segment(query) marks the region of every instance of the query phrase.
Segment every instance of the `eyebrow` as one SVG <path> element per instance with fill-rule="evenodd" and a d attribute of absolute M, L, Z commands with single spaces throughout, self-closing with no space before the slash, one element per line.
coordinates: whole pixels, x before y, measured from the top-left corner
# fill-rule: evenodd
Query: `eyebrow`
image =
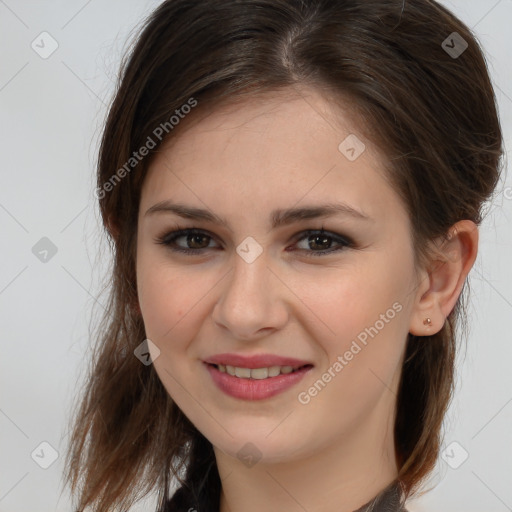
<path fill-rule="evenodd" d="M 271 212 L 270 219 L 272 230 L 299 221 L 330 217 L 337 215 L 349 216 L 355 219 L 369 221 L 374 220 L 364 213 L 345 203 L 327 203 L 329 204 L 307 206 L 299 208 L 283 209 L 278 209 Z M 164 200 L 152 206 L 145 212 L 144 216 L 151 215 L 157 213 L 173 213 L 185 219 L 199 220 L 206 221 L 223 226 L 230 230 L 229 223 L 223 218 L 208 210 L 189 206 L 168 200 Z"/>

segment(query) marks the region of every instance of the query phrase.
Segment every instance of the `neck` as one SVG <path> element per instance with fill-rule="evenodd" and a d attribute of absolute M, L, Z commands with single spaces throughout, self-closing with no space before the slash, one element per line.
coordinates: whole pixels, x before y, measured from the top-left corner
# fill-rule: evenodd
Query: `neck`
<path fill-rule="evenodd" d="M 350 433 L 343 436 L 339 443 L 315 450 L 309 457 L 301 457 L 279 463 L 268 464 L 261 460 L 253 466 L 247 467 L 240 461 L 214 448 L 222 486 L 220 502 L 220 512 L 259 512 L 263 510 L 281 510 L 317 512 L 353 512 L 369 502 L 393 482 L 397 478 L 398 472 L 395 456 L 393 434 L 394 418 L 392 413 L 384 425 L 377 425 L 369 418 Z M 374 411 L 374 419 L 379 417 L 378 411 Z"/>

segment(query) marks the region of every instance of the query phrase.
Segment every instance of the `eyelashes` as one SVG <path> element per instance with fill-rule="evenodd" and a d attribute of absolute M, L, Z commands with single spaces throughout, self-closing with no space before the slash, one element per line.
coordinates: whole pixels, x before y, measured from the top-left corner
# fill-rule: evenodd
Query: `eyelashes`
<path fill-rule="evenodd" d="M 197 256 L 201 256 L 213 249 L 218 250 L 218 248 L 210 246 L 210 243 L 215 240 L 215 237 L 207 231 L 196 228 L 189 228 L 187 229 L 179 229 L 165 233 L 163 236 L 154 239 L 155 243 L 163 245 L 173 252 Z M 326 231 L 323 228 L 319 230 L 308 230 L 301 232 L 298 236 L 294 237 L 294 245 L 301 241 L 305 240 L 307 249 L 301 248 L 296 250 L 309 257 L 318 257 L 325 256 L 345 250 L 348 248 L 356 248 L 356 245 L 350 237 Z M 199 245 L 200 247 L 193 248 L 180 246 L 176 242 L 181 238 L 185 239 L 185 245 Z M 337 243 L 337 247 L 317 250 L 311 247 L 320 246 L 331 245 Z"/>

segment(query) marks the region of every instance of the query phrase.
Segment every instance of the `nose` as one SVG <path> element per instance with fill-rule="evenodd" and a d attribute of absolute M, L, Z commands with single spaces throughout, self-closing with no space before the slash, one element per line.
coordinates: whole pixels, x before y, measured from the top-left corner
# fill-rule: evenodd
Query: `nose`
<path fill-rule="evenodd" d="M 287 297 L 291 293 L 279 277 L 275 269 L 271 268 L 271 264 L 264 251 L 257 259 L 249 263 L 236 253 L 234 267 L 221 282 L 220 294 L 212 313 L 212 317 L 216 324 L 229 332 L 231 337 L 242 340 L 251 340 L 266 336 L 281 329 L 286 325 L 289 315 L 287 304 Z"/>

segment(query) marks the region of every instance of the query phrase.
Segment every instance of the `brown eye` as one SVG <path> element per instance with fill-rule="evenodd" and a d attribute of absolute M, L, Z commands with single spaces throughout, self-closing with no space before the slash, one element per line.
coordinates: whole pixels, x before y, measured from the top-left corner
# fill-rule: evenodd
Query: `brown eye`
<path fill-rule="evenodd" d="M 183 237 L 186 238 L 186 242 L 189 247 L 190 248 L 199 249 L 206 248 L 209 244 L 208 239 L 211 238 L 202 234 L 190 234 L 188 235 L 184 235 Z M 204 243 L 206 239 L 206 246 Z M 181 238 L 182 237 L 177 237 L 177 238 Z"/>
<path fill-rule="evenodd" d="M 214 238 L 204 231 L 194 228 L 173 231 L 159 238 L 155 239 L 156 243 L 164 245 L 168 247 L 173 251 L 194 255 L 201 255 L 207 250 L 215 248 L 209 244 Z M 299 251 L 303 252 L 308 256 L 322 256 L 338 252 L 346 248 L 351 248 L 355 247 L 355 243 L 349 238 L 322 230 L 311 230 L 301 233 L 302 236 L 296 240 L 295 245 L 305 240 L 305 247 L 299 247 Z M 177 243 L 181 238 L 185 242 Z M 337 247 L 332 248 L 332 244 L 337 244 Z"/>
<path fill-rule="evenodd" d="M 317 249 L 324 250 L 329 249 L 332 242 L 332 238 L 328 236 L 324 235 L 312 235 L 308 237 L 309 249 Z"/>
<path fill-rule="evenodd" d="M 155 240 L 158 243 L 167 246 L 173 251 L 180 252 L 187 254 L 193 254 L 200 255 L 205 250 L 211 248 L 210 243 L 213 239 L 212 237 L 203 231 L 193 228 L 171 232 Z M 176 240 L 182 239 L 185 241 L 178 244 Z"/>
<path fill-rule="evenodd" d="M 311 231 L 305 232 L 304 236 L 297 241 L 296 244 L 302 240 L 306 240 L 306 247 L 299 248 L 300 251 L 306 252 L 307 256 L 321 256 L 337 252 L 348 247 L 350 248 L 356 246 L 351 239 L 337 234 L 322 231 L 321 229 L 316 231 Z M 338 247 L 332 248 L 331 247 L 333 243 L 338 244 Z"/>

